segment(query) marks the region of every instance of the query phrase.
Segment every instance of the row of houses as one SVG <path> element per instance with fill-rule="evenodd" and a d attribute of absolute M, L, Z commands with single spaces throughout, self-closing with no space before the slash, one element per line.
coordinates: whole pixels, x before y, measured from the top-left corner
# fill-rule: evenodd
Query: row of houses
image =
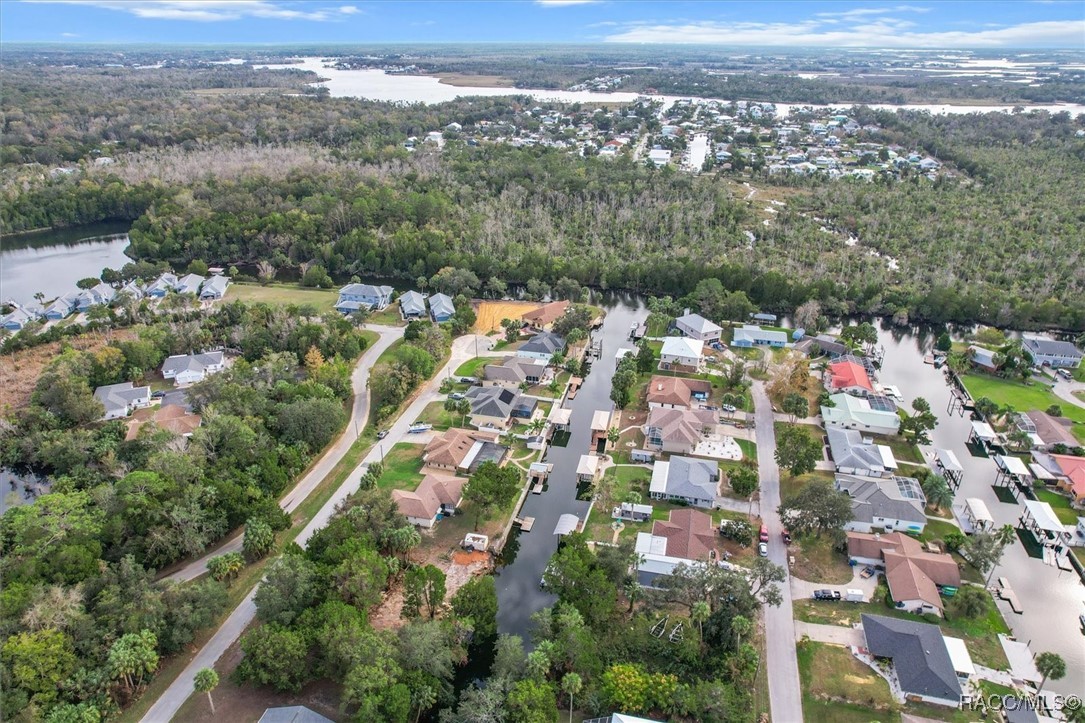
<path fill-rule="evenodd" d="M 173 380 L 176 386 L 183 387 L 202 381 L 209 375 L 221 371 L 227 365 L 223 350 L 217 350 L 198 354 L 169 356 L 164 362 L 161 370 L 163 378 Z M 95 389 L 94 396 L 103 404 L 104 410 L 103 421 L 128 417 L 138 410 L 151 406 L 152 394 L 149 386 L 135 386 L 131 381 L 115 384 L 102 386 Z"/>
<path fill-rule="evenodd" d="M 406 321 L 424 318 L 428 315 L 434 322 L 446 322 L 454 315 L 455 311 L 453 300 L 447 294 L 437 293 L 427 296 L 413 290 L 404 293 L 398 299 L 401 317 Z M 358 295 L 368 299 L 376 299 L 376 306 L 383 301 L 384 305 L 377 308 L 383 308 L 388 304 L 383 299 L 383 293 L 372 293 L 368 291 Z M 381 292 L 390 287 L 369 287 L 376 292 Z M 340 293 L 342 299 L 342 289 Z"/>

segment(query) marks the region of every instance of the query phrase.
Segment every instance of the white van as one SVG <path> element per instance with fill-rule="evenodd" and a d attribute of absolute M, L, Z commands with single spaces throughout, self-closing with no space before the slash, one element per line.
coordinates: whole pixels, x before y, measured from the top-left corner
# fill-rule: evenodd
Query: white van
<path fill-rule="evenodd" d="M 858 589 L 847 589 L 846 594 L 844 599 L 847 601 L 856 602 L 864 602 L 864 594 L 862 590 Z"/>

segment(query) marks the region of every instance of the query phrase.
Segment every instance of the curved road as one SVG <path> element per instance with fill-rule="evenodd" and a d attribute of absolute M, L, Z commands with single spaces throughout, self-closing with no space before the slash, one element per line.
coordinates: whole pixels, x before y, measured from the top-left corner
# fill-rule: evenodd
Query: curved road
<path fill-rule="evenodd" d="M 771 720 L 789 723 L 803 721 L 800 677 L 798 670 L 791 587 L 789 582 L 779 586 L 783 600 L 778 607 L 765 606 L 766 651 Z M 755 408 L 755 434 L 757 446 L 762 519 L 769 532 L 769 560 L 788 571 L 787 549 L 782 540 L 783 526 L 777 513 L 780 502 L 780 472 L 775 457 L 776 446 L 773 409 L 762 382 L 755 382 L 751 390 Z"/>
<path fill-rule="evenodd" d="M 285 496 L 280 501 L 280 505 L 285 512 L 292 513 L 312 492 L 343 457 L 364 428 L 369 415 L 369 403 L 368 384 L 369 372 L 376 360 L 394 342 L 403 336 L 404 328 L 373 325 L 368 325 L 367 329 L 377 332 L 380 338 L 360 357 L 352 374 L 354 401 L 348 425 L 336 441 Z M 216 548 L 163 579 L 180 583 L 195 579 L 207 571 L 207 562 L 212 558 L 231 552 L 242 551 L 243 535 L 239 533 Z"/>
<path fill-rule="evenodd" d="M 491 351 L 494 340 L 484 336 L 468 335 L 454 340 L 449 361 L 423 388 L 408 407 L 388 429 L 389 435 L 372 450 L 301 532 L 296 540 L 303 549 L 314 532 L 323 527 L 332 516 L 341 501 L 357 490 L 362 475 L 369 463 L 380 460 L 384 452 L 406 437 L 408 428 L 418 417 L 427 404 L 445 398 L 439 391 L 440 383 L 467 360 Z M 199 670 L 213 666 L 231 644 L 238 639 L 255 617 L 254 597 L 258 584 L 245 598 L 142 718 L 140 723 L 160 723 L 171 720 L 194 690 L 193 678 Z M 367 380 L 369 369 L 379 354 L 403 333 L 401 328 L 371 327 L 383 335 L 363 357 L 353 376 L 356 391 L 360 380 Z M 324 456 L 335 458 L 318 477 L 318 468 L 324 469 L 325 458 L 318 463 L 287 498 L 292 498 L 312 475 L 317 481 L 310 486 L 310 491 L 339 460 L 354 441 L 354 437 L 346 433 Z M 352 420 L 359 420 L 359 432 L 364 426 L 368 412 L 368 396 L 363 382 L 360 393 L 356 394 Z M 294 508 L 305 498 L 302 494 L 292 503 Z M 345 437 L 346 441 L 342 453 L 338 451 Z M 497 352 L 493 355 L 507 355 L 509 352 Z M 221 554 L 223 547 L 214 554 Z"/>

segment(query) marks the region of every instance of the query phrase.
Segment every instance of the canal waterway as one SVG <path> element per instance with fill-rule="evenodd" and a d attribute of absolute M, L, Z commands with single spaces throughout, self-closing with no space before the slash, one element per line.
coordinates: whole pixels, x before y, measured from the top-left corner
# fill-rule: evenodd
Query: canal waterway
<path fill-rule="evenodd" d="M 540 581 L 549 560 L 556 550 L 560 538 L 553 533 L 560 516 L 566 513 L 576 514 L 583 521 L 591 503 L 577 499 L 576 469 L 581 455 L 588 453 L 591 436 L 590 425 L 595 410 L 613 410 L 613 403 L 610 398 L 611 380 L 616 367 L 615 354 L 620 347 L 634 347 L 628 336 L 632 321 L 642 321 L 648 316 L 643 297 L 613 292 L 600 292 L 593 296 L 592 303 L 603 307 L 607 313 L 602 327 L 592 334 L 592 340 L 602 340 L 602 351 L 574 399 L 565 404 L 571 411 L 571 434 L 566 447 L 549 447 L 543 461 L 554 465 L 546 491 L 541 495 L 528 495 L 519 516 L 535 518 L 532 530 L 518 535 L 516 555 L 512 562 L 499 570 L 497 584 L 499 606 L 498 623 L 500 632 L 528 636 L 531 615 L 555 602 L 557 598 L 540 588 Z"/>
<path fill-rule="evenodd" d="M 77 290 L 76 282 L 86 277 L 98 277 L 104 268 L 119 269 L 131 260 L 124 253 L 129 244 L 127 233 L 130 223 L 101 223 L 73 228 L 4 236 L 0 242 L 0 301 L 13 300 L 22 304 L 35 303 L 35 293 L 44 293 L 46 300 Z"/>

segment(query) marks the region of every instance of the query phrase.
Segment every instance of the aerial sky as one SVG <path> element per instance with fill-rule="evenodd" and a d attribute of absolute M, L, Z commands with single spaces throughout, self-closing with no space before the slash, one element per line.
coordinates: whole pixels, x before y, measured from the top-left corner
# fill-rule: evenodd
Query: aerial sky
<path fill-rule="evenodd" d="M 729 46 L 912 48 L 1085 48 L 1085 2 L 1081 0 L 1015 0 L 1007 2 L 905 0 L 896 2 L 789 1 L 551 0 L 492 0 L 488 2 L 323 0 L 1 0 L 0 5 L 0 42 L 43 41 L 62 43 L 208 43 L 421 42 L 696 43 Z"/>

